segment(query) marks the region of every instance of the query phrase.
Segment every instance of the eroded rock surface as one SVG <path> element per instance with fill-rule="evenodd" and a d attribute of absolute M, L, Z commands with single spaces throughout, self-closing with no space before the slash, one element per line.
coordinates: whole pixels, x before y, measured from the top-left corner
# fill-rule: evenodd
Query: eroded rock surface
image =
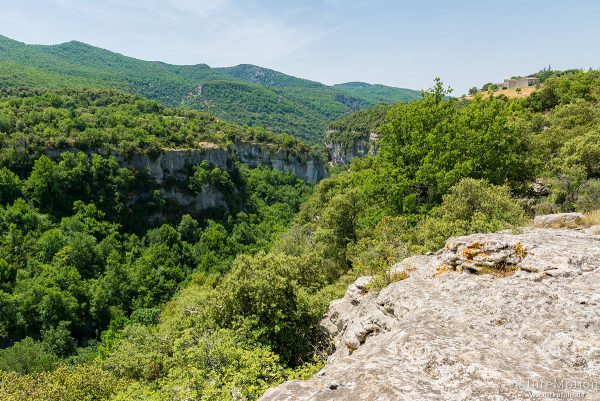
<path fill-rule="evenodd" d="M 378 293 L 368 293 L 368 278 L 361 278 L 349 289 L 344 298 L 332 302 L 321 326 L 331 337 L 335 350 L 322 371 L 308 381 L 290 381 L 266 392 L 260 400 L 445 400 L 519 400 L 568 398 L 600 400 L 600 236 L 590 231 L 539 229 L 534 227 L 519 234 L 504 233 L 467 236 L 451 239 L 437 255 L 410 257 L 392 268 L 397 272 L 408 272 L 409 278 L 391 284 Z M 501 275 L 485 274 L 496 268 L 505 269 Z"/>
<path fill-rule="evenodd" d="M 535 216 L 533 224 L 534 226 L 540 228 L 558 228 L 563 227 L 572 228 L 578 226 L 583 219 L 584 219 L 584 215 L 580 213 L 560 213 L 556 214 L 542 215 Z"/>

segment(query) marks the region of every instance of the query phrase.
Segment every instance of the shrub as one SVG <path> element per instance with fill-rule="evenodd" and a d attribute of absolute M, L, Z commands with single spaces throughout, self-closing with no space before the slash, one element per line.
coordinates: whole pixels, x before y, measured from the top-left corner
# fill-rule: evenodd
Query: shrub
<path fill-rule="evenodd" d="M 577 198 L 575 202 L 575 210 L 582 212 L 588 212 L 600 209 L 600 180 L 594 179 L 596 180 L 588 180 L 582 184 L 578 191 Z"/>
<path fill-rule="evenodd" d="M 479 232 L 495 232 L 499 230 L 524 224 L 526 220 L 523 209 L 511 196 L 509 188 L 505 186 L 495 186 L 484 180 L 478 180 L 466 178 L 450 189 L 449 193 L 443 197 L 443 203 L 437 208 L 415 229 L 413 240 L 417 247 L 424 251 L 431 251 L 436 250 L 443 246 L 447 238 Z"/>
<path fill-rule="evenodd" d="M 46 372 L 29 375 L 23 375 L 15 373 L 0 372 L 0 399 L 4 401 L 101 401 L 110 399 L 110 397 L 126 387 L 127 383 L 123 380 L 118 379 L 110 373 L 101 369 L 96 364 L 73 367 L 61 367 L 52 372 Z"/>
<path fill-rule="evenodd" d="M 8 348 L 0 350 L 0 371 L 11 372 L 15 372 L 23 374 L 36 373 L 51 370 L 56 366 L 58 359 L 56 355 L 48 351 L 44 344 L 35 341 L 28 337 Z"/>

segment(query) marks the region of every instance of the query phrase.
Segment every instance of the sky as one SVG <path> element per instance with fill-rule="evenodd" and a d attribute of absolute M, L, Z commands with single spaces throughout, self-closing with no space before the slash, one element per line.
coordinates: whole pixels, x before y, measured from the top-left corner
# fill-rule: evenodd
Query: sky
<path fill-rule="evenodd" d="M 288 74 L 329 84 L 358 81 L 418 89 L 429 88 L 436 76 L 454 89 L 453 95 L 461 95 L 471 87 L 502 80 L 511 76 L 533 73 L 548 65 L 555 69 L 600 67 L 600 1 L 594 0 L 328 0 L 71 0 L 0 0 L 0 34 L 26 43 L 53 44 L 77 40 L 140 59 L 162 61 L 174 64 L 207 64 L 211 66 L 230 66 L 245 63 L 271 68 Z"/>

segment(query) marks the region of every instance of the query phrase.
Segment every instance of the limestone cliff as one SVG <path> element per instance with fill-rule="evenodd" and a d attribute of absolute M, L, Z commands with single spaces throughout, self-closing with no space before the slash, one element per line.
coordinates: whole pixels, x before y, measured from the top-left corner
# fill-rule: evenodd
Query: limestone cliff
<path fill-rule="evenodd" d="M 388 104 L 380 104 L 365 110 L 361 110 L 350 114 L 330 123 L 325 133 L 325 143 L 329 156 L 330 160 L 333 165 L 346 165 L 350 163 L 351 159 L 377 153 L 377 141 L 380 134 L 380 129 L 386 117 L 389 110 L 395 106 Z"/>
<path fill-rule="evenodd" d="M 236 196 L 226 196 L 216 186 L 205 185 L 199 193 L 192 193 L 187 190 L 187 178 L 194 167 L 206 160 L 211 167 L 217 167 L 232 173 L 235 168 L 235 162 L 238 161 L 251 167 L 266 166 L 272 169 L 293 173 L 305 182 L 315 183 L 328 176 L 327 162 L 313 153 L 284 149 L 272 144 L 236 141 L 227 146 L 210 143 L 199 143 L 197 148 L 189 149 L 163 149 L 157 154 L 137 153 L 126 155 L 104 149 L 91 149 L 87 153 L 111 154 L 121 166 L 129 168 L 141 174 L 146 174 L 160 191 L 161 197 L 190 213 L 198 213 L 211 209 L 227 210 Z M 46 154 L 51 157 L 56 158 L 66 151 L 79 152 L 78 148 L 50 150 Z M 134 194 L 129 200 L 130 206 L 142 198 L 141 194 Z M 164 216 L 156 215 L 151 220 L 156 223 L 161 222 Z M 164 186 L 165 181 L 170 181 L 172 185 Z"/>
<path fill-rule="evenodd" d="M 444 249 L 434 255 L 411 257 L 394 266 L 392 270 L 408 273 L 408 278 L 391 284 L 379 292 L 369 292 L 369 277 L 362 277 L 349 288 L 344 298 L 333 302 L 321 324 L 335 348 L 322 371 L 307 381 L 290 381 L 266 392 L 262 401 L 344 400 L 515 400 L 563 398 L 600 399 L 600 234 L 597 227 L 586 230 L 527 228 L 518 233 L 483 234 L 449 239 Z"/>
<path fill-rule="evenodd" d="M 320 181 L 328 176 L 327 161 L 320 159 L 312 153 L 299 153 L 283 150 L 273 146 L 266 145 L 247 142 L 235 142 L 229 146 L 239 161 L 251 167 L 255 167 L 263 165 L 279 171 L 291 172 L 306 182 L 315 183 Z"/>
<path fill-rule="evenodd" d="M 376 143 L 377 139 L 377 134 L 373 132 L 367 135 L 352 136 L 343 140 L 338 139 L 339 135 L 335 135 L 332 131 L 328 131 L 326 134 L 325 144 L 330 162 L 334 165 L 338 166 L 343 165 L 348 165 L 353 158 L 361 158 L 367 155 L 377 153 Z"/>
<path fill-rule="evenodd" d="M 211 166 L 215 166 L 225 170 L 232 170 L 235 159 L 251 167 L 264 166 L 280 171 L 291 172 L 307 183 L 315 183 L 328 176 L 326 161 L 320 159 L 313 154 L 284 150 L 280 149 L 273 145 L 249 142 L 234 142 L 228 147 L 211 144 L 204 144 L 200 149 L 165 149 L 155 157 L 146 154 L 136 155 L 125 158 L 117 155 L 118 160 L 128 167 L 146 171 L 160 183 L 166 177 L 178 174 L 187 166 L 194 166 L 200 164 L 203 160 L 207 160 Z"/>

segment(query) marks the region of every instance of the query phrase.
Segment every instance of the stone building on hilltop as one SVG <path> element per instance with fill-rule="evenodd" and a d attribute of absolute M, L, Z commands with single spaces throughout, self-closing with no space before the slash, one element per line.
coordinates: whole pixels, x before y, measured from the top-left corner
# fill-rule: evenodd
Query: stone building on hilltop
<path fill-rule="evenodd" d="M 536 77 L 530 77 L 525 77 L 513 79 L 505 79 L 503 83 L 497 85 L 503 89 L 520 88 L 534 86 L 540 83 L 540 79 Z"/>

